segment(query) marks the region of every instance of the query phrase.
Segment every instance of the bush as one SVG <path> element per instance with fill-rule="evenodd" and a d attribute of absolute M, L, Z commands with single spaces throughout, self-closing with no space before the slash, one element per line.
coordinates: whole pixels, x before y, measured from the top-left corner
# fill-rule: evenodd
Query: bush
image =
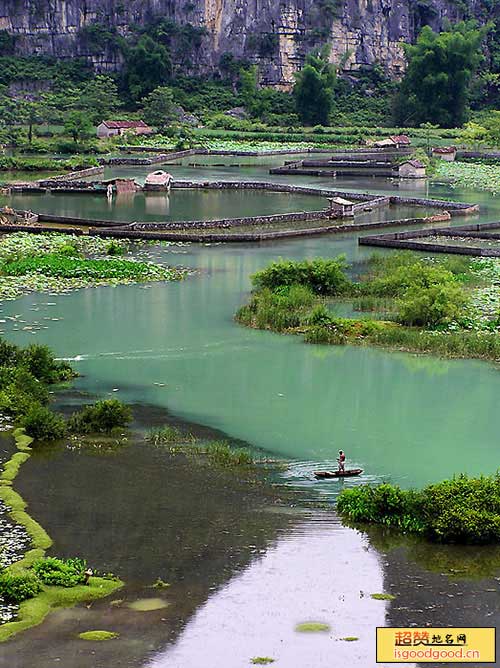
<path fill-rule="evenodd" d="M 35 574 L 28 572 L 18 575 L 12 575 L 5 571 L 0 574 L 0 595 L 7 603 L 14 604 L 18 604 L 25 600 L 32 598 L 38 594 L 41 590 L 42 585 L 39 579 Z"/>
<path fill-rule="evenodd" d="M 84 560 L 77 558 L 63 560 L 53 557 L 48 557 L 38 560 L 33 564 L 33 569 L 40 581 L 47 585 L 67 587 L 73 587 L 85 583 L 85 572 L 87 565 Z"/>
<path fill-rule="evenodd" d="M 47 346 L 36 344 L 32 344 L 22 351 L 20 355 L 20 363 L 39 381 L 46 384 L 51 384 L 70 379 L 74 374 L 70 366 L 65 362 L 59 362 L 55 360 L 53 354 Z"/>
<path fill-rule="evenodd" d="M 21 425 L 26 431 L 26 433 L 37 441 L 45 442 L 60 439 L 66 434 L 66 427 L 63 417 L 53 412 L 44 406 L 33 404 L 26 414 L 21 420 Z"/>
<path fill-rule="evenodd" d="M 447 324 L 459 318 L 463 313 L 467 300 L 466 296 L 458 285 L 446 284 L 444 285 L 436 285 L 425 288 L 415 286 L 407 290 L 403 298 L 398 301 L 398 320 L 403 324 L 421 326 L 434 326 Z"/>
<path fill-rule="evenodd" d="M 68 428 L 70 432 L 75 434 L 108 433 L 118 427 L 126 427 L 132 418 L 131 410 L 128 406 L 117 400 L 112 399 L 98 401 L 96 404 L 84 407 L 81 411 L 73 414 L 68 421 Z"/>
<path fill-rule="evenodd" d="M 473 478 L 463 475 L 428 486 L 421 491 L 403 490 L 396 486 L 385 484 L 374 487 L 367 485 L 341 491 L 336 508 L 342 515 L 355 522 L 364 522 L 381 524 L 416 533 L 424 534 L 433 540 L 445 543 L 478 544 L 500 542 L 500 474 L 496 476 Z"/>
<path fill-rule="evenodd" d="M 257 289 L 267 288 L 274 290 L 282 286 L 299 285 L 307 287 L 314 293 L 320 295 L 339 295 L 345 293 L 351 285 L 345 274 L 346 264 L 344 256 L 340 256 L 335 259 L 329 260 L 325 259 L 307 260 L 299 262 L 295 261 L 282 261 L 275 262 L 265 269 L 258 272 L 252 276 L 252 282 Z"/>

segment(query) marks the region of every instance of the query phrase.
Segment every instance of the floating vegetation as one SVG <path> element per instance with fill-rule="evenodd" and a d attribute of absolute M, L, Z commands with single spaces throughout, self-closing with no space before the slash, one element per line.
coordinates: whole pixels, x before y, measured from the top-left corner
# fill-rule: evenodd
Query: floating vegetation
<path fill-rule="evenodd" d="M 251 663 L 255 665 L 266 665 L 274 662 L 276 660 L 275 659 L 268 657 L 255 657 L 251 659 Z"/>
<path fill-rule="evenodd" d="M 299 624 L 295 627 L 295 631 L 300 632 L 312 633 L 321 632 L 328 632 L 331 630 L 329 625 L 325 623 L 317 622 L 305 622 Z"/>
<path fill-rule="evenodd" d="M 451 180 L 451 186 L 472 189 L 488 191 L 494 195 L 500 193 L 500 166 L 475 163 L 456 162 L 448 162 L 440 160 L 437 165 L 437 170 L 435 175 L 437 179 L 445 178 Z"/>
<path fill-rule="evenodd" d="M 393 595 L 385 593 L 374 593 L 370 594 L 370 597 L 375 600 L 394 600 L 396 597 Z"/>
<path fill-rule="evenodd" d="M 127 603 L 127 607 L 135 611 L 146 612 L 167 608 L 170 604 L 166 601 L 160 598 L 143 598 L 132 602 Z"/>
<path fill-rule="evenodd" d="M 111 286 L 140 282 L 149 282 L 179 280 L 185 276 L 186 271 L 144 260 L 126 259 L 119 256 L 119 252 L 126 253 L 133 247 L 128 242 L 113 241 L 113 255 L 109 254 L 110 242 L 96 237 L 83 236 L 79 237 L 66 234 L 53 233 L 41 235 L 33 235 L 26 233 L 15 233 L 4 237 L 0 251 L 0 299 L 9 300 L 15 299 L 27 293 L 37 291 L 55 294 L 88 287 Z"/>
<path fill-rule="evenodd" d="M 158 577 L 154 584 L 153 583 L 152 587 L 158 589 L 162 589 L 167 588 L 171 586 L 169 583 L 165 582 L 159 577 Z"/>
<path fill-rule="evenodd" d="M 358 639 L 360 638 L 353 636 L 348 636 L 346 637 L 340 638 L 340 640 L 348 642 L 352 642 L 360 640 Z"/>
<path fill-rule="evenodd" d="M 118 633 L 109 631 L 101 630 L 94 630 L 83 632 L 78 634 L 78 638 L 88 641 L 104 641 L 114 639 L 120 636 Z"/>

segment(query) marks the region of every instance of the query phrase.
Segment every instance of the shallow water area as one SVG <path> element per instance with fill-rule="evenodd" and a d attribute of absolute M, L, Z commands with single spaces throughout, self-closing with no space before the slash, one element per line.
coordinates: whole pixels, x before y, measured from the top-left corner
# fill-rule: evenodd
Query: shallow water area
<path fill-rule="evenodd" d="M 321 668 L 337 664 L 374 668 L 375 625 L 499 625 L 498 551 L 439 548 L 360 533 L 340 525 L 329 504 L 342 487 L 381 479 L 417 487 L 464 470 L 473 475 L 497 470 L 500 374 L 498 366 L 476 361 L 448 360 L 368 348 L 311 346 L 295 338 L 241 328 L 231 318 L 250 290 L 249 275 L 277 258 L 333 257 L 343 252 L 357 266 L 373 252 L 357 245 L 357 234 L 341 234 L 255 245 L 194 245 L 151 249 L 152 256 L 200 270 L 183 282 L 82 290 L 64 295 L 31 295 L 1 306 L 5 337 L 19 343 L 46 342 L 83 375 L 72 385 L 79 392 L 153 406 L 155 425 L 176 417 L 248 442 L 265 456 L 287 460 L 289 467 L 274 478 L 302 495 L 295 508 L 286 508 L 234 481 L 235 488 L 208 471 L 174 461 L 165 452 L 133 441 L 106 455 L 61 449 L 41 450 L 22 468 L 16 486 L 29 503 L 30 511 L 54 539 L 54 554 L 84 556 L 99 569 L 115 571 L 128 584 L 114 599 L 166 598 L 168 608 L 141 614 L 109 600 L 52 614 L 45 623 L 2 647 L 0 665 L 10 668 L 44 668 L 55 664 L 79 668 L 133 666 L 153 668 L 240 668 L 258 656 L 274 657 L 277 666 Z M 490 196 L 426 185 L 424 193 L 485 204 L 477 222 L 499 219 L 500 203 Z M 365 469 L 359 479 L 316 482 L 312 472 L 334 466 L 339 448 L 346 450 L 349 466 Z M 74 638 L 77 633 L 90 629 L 118 631 L 121 637 L 95 648 Z M 352 190 L 387 193 L 396 188 L 388 179 L 345 180 Z M 329 634 L 296 634 L 295 625 L 308 621 L 325 622 L 332 628 Z M 302 499 L 327 503 L 325 511 L 303 509 Z M 268 181 L 267 166 L 257 165 L 245 170 Z M 393 593 L 394 601 L 374 601 L 370 593 Z M 160 591 L 150 588 L 158 576 L 172 586 Z M 184 178 L 193 168 L 171 166 L 175 177 Z M 42 321 L 49 329 L 22 330 L 34 320 Z M 218 178 L 219 168 L 206 168 L 204 178 Z M 318 188 L 332 180 L 308 178 Z M 74 406 L 86 401 L 87 396 L 74 394 Z M 398 191 L 412 193 L 409 184 L 400 184 Z M 356 642 L 341 641 L 346 636 L 360 637 Z"/>

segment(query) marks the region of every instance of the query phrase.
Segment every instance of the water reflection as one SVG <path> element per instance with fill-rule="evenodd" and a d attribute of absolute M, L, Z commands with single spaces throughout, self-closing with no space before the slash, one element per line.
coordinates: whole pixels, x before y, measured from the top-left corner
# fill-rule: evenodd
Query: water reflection
<path fill-rule="evenodd" d="M 146 664 L 150 668 L 185 668 L 203 665 L 209 668 L 236 668 L 248 666 L 251 658 L 257 656 L 274 658 L 278 665 L 326 667 L 348 665 L 360 658 L 374 663 L 374 628 L 385 624 L 385 603 L 370 599 L 370 593 L 382 591 L 383 575 L 377 554 L 360 534 L 343 530 L 334 517 L 328 514 L 313 514 L 293 529 L 263 556 L 261 560 L 253 562 L 242 574 L 238 574 L 208 600 L 189 621 L 178 639 Z M 324 622 L 331 627 L 330 633 L 302 634 L 295 631 L 296 625 L 306 621 Z M 345 642 L 341 638 L 357 636 L 359 641 Z"/>

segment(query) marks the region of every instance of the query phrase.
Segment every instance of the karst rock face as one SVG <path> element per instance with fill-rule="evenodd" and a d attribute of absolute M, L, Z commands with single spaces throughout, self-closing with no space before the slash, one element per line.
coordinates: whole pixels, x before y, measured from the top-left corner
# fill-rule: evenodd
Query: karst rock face
<path fill-rule="evenodd" d="M 62 58 L 81 56 L 90 57 L 99 71 L 114 70 L 121 66 L 122 56 L 118 48 L 93 44 L 87 26 L 97 25 L 117 35 L 127 35 L 133 25 L 145 26 L 160 19 L 167 19 L 179 24 L 205 28 L 206 32 L 191 42 L 184 40 L 180 55 L 173 52 L 174 63 L 186 73 L 203 73 L 217 70 L 224 55 L 229 54 L 258 64 L 262 82 L 287 89 L 293 81 L 293 74 L 301 66 L 306 53 L 327 43 L 331 45 L 331 59 L 348 71 L 379 62 L 390 76 L 397 77 L 405 67 L 401 42 L 413 42 L 420 27 L 425 24 L 439 30 L 448 19 L 452 24 L 464 17 L 464 12 L 483 19 L 491 4 L 490 0 L 0 0 L 0 28 L 16 36 L 15 49 L 17 54 L 45 54 Z"/>

